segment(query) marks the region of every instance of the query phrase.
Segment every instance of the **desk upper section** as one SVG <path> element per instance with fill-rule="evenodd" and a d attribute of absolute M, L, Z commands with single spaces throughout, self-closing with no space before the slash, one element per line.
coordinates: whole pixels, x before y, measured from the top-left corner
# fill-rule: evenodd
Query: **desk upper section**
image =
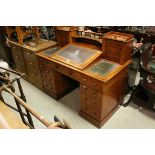
<path fill-rule="evenodd" d="M 89 63 L 89 64 L 86 68 L 82 69 L 80 69 L 70 65 L 68 62 L 68 64 L 63 62 L 63 61 L 58 60 L 54 59 L 53 60 L 53 56 L 57 51 L 51 53 L 53 54 L 46 54 L 47 51 L 46 50 L 38 53 L 37 54 L 38 56 L 44 58 L 44 60 L 45 60 L 51 63 L 52 68 L 50 69 L 54 69 L 58 66 L 56 65 L 59 65 L 59 68 L 64 67 L 70 69 L 72 71 L 85 75 L 98 80 L 104 82 L 106 82 L 113 78 L 115 76 L 128 66 L 131 62 L 131 60 L 128 61 L 122 65 L 119 64 L 108 60 L 104 60 L 106 62 L 108 62 L 115 65 L 115 67 L 111 69 L 111 70 L 106 73 L 108 74 L 102 74 L 104 75 L 93 73 L 95 72 L 90 71 L 90 68 L 94 66 L 100 62 L 100 61 L 104 61 L 103 60 L 101 57 L 98 57 Z"/>

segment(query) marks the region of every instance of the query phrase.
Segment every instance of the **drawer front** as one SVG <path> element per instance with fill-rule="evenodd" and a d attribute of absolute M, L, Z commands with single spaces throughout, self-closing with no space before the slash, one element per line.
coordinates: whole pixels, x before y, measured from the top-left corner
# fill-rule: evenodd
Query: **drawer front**
<path fill-rule="evenodd" d="M 92 88 L 93 89 L 97 90 L 101 92 L 103 92 L 102 82 L 90 77 L 83 74 L 81 74 L 80 82 L 83 84 L 88 86 Z"/>
<path fill-rule="evenodd" d="M 112 40 L 106 40 L 106 46 L 115 48 L 119 49 L 123 49 L 122 48 L 123 43 L 118 41 Z"/>
<path fill-rule="evenodd" d="M 90 97 L 88 97 L 84 95 L 82 95 L 81 106 L 80 105 L 81 110 L 92 117 L 97 120 L 100 120 L 101 118 L 101 108 L 102 110 L 101 106 L 97 106 L 102 104 L 100 104 L 100 103 L 94 100 L 91 100 Z"/>
<path fill-rule="evenodd" d="M 91 96 L 92 99 L 97 100 L 101 102 L 102 102 L 102 93 L 97 90 L 93 89 L 90 87 L 83 84 L 80 85 L 81 88 L 81 92 L 86 95 L 89 96 Z"/>
<path fill-rule="evenodd" d="M 101 107 L 102 103 L 101 105 L 102 101 L 96 100 L 90 96 L 84 95 L 86 94 L 81 94 L 81 100 L 82 104 L 86 104 L 87 105 L 91 108 L 98 110 L 96 111 L 101 111 Z"/>
<path fill-rule="evenodd" d="M 25 49 L 24 52 L 23 52 L 25 60 L 28 70 L 37 71 L 38 71 L 39 67 L 38 68 L 38 63 L 35 53 L 31 52 L 27 52 Z"/>
<path fill-rule="evenodd" d="M 120 57 L 108 54 L 106 54 L 106 58 L 109 60 L 119 63 L 121 62 L 121 61 Z"/>
<path fill-rule="evenodd" d="M 71 78 L 72 78 L 77 81 L 80 81 L 81 78 L 80 77 L 81 74 L 79 72 L 75 71 L 74 70 L 61 65 L 55 63 L 54 66 L 54 70 L 58 71 L 56 72 L 60 72 L 60 73 L 65 75 Z"/>
<path fill-rule="evenodd" d="M 81 105 L 81 110 L 92 117 L 97 120 L 101 120 L 101 112 L 97 112 L 96 110 L 88 108 L 88 106 L 87 105 L 83 105 L 82 107 Z"/>
<path fill-rule="evenodd" d="M 28 81 L 37 87 L 41 89 L 42 89 L 43 85 L 42 87 L 42 80 L 37 74 L 37 77 L 35 73 L 32 73 L 28 75 Z"/>
<path fill-rule="evenodd" d="M 121 49 L 114 48 L 112 47 L 108 47 L 107 45 L 106 50 L 106 54 L 114 55 L 115 56 L 120 57 L 121 55 Z"/>

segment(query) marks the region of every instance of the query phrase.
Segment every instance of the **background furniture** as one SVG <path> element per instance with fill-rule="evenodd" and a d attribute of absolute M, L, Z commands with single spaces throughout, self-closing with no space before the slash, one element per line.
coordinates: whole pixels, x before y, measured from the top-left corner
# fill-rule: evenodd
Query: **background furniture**
<path fill-rule="evenodd" d="M 57 41 L 59 46 L 62 47 L 66 45 L 72 41 L 71 38 L 72 40 L 72 35 L 76 34 L 76 31 L 79 29 L 77 27 L 71 26 L 57 26 L 55 30 L 56 36 L 56 41 Z"/>
<path fill-rule="evenodd" d="M 139 83 L 133 91 L 130 98 L 127 103 L 124 104 L 124 106 L 127 106 L 132 101 L 137 104 L 143 107 L 148 108 L 152 110 L 155 110 L 155 58 L 153 54 L 153 47 L 151 43 L 147 43 L 142 46 L 141 51 L 142 51 L 140 61 L 140 79 Z"/>

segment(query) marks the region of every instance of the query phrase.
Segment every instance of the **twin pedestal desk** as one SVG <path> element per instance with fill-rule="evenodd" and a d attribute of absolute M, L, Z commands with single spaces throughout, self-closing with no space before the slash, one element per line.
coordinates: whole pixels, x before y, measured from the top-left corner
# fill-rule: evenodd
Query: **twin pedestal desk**
<path fill-rule="evenodd" d="M 59 99 L 69 92 L 75 88 L 80 85 L 80 95 L 81 101 L 79 114 L 84 118 L 99 128 L 103 125 L 114 112 L 118 109 L 120 104 L 123 102 L 125 86 L 127 83 L 127 77 L 128 67 L 131 62 L 130 55 L 132 48 L 132 40 L 133 38 L 127 41 L 117 41 L 112 38 L 106 40 L 106 35 L 104 39 L 103 38 L 104 45 L 102 50 L 95 49 L 94 46 L 86 46 L 86 44 L 82 43 L 73 42 L 61 48 L 57 46 L 50 47 L 35 53 L 36 60 L 39 67 L 39 74 L 41 78 L 42 83 L 42 87 L 40 89 L 54 98 Z M 106 54 L 105 50 L 108 50 L 108 54 Z M 125 49 L 126 54 L 123 53 Z M 36 78 L 38 75 L 36 73 Z"/>

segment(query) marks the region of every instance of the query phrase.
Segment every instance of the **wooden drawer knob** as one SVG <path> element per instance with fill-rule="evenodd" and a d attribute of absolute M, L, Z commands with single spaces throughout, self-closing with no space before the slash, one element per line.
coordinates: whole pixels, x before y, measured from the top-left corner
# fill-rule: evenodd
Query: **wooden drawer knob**
<path fill-rule="evenodd" d="M 89 99 L 86 97 L 84 97 L 84 100 L 87 101 Z"/>
<path fill-rule="evenodd" d="M 67 73 L 70 75 L 72 75 L 73 72 L 71 70 Z"/>
<path fill-rule="evenodd" d="M 55 68 L 58 69 L 59 69 L 59 65 L 56 65 Z"/>
<path fill-rule="evenodd" d="M 92 103 L 95 105 L 97 105 L 97 103 L 95 102 Z"/>
<path fill-rule="evenodd" d="M 93 113 L 96 117 L 97 113 L 97 112 L 93 112 Z"/>
<path fill-rule="evenodd" d="M 96 92 L 94 92 L 93 94 L 94 98 L 96 96 Z"/>

